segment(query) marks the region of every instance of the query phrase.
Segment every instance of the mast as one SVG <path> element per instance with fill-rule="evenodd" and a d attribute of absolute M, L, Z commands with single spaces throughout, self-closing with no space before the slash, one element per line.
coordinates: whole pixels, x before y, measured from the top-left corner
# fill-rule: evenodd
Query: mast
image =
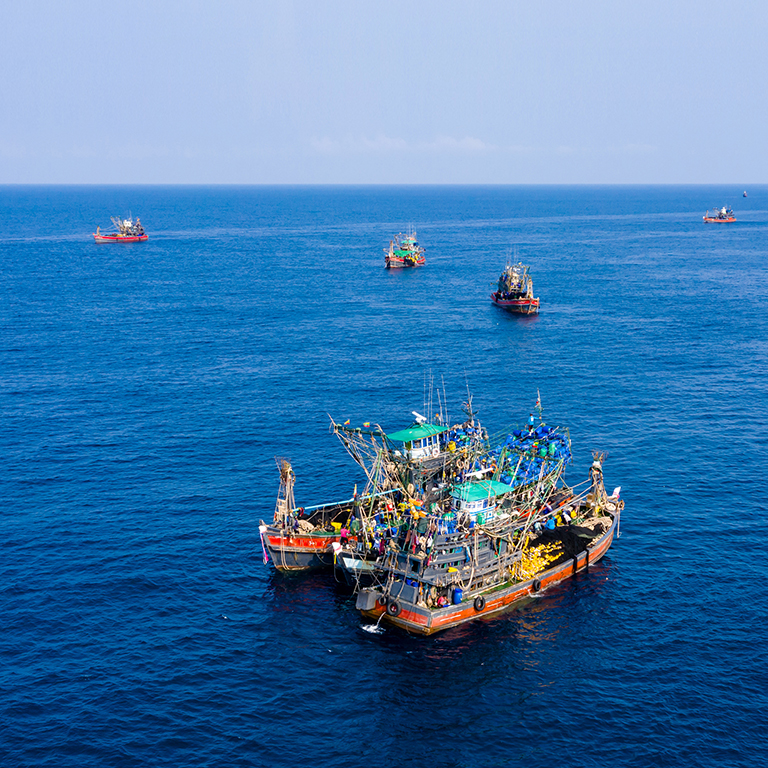
<path fill-rule="evenodd" d="M 275 459 L 280 475 L 280 486 L 277 499 L 274 516 L 274 524 L 284 527 L 287 522 L 289 516 L 295 507 L 294 494 L 295 476 L 290 462 L 288 459 L 276 457 Z"/>

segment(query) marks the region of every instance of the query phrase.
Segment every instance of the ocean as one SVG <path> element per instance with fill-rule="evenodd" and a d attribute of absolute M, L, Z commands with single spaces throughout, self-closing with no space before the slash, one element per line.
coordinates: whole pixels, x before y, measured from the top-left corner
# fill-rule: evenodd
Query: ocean
<path fill-rule="evenodd" d="M 768 187 L 684 187 L 0 187 L 0 486 L 2 490 L 0 582 L 0 766 L 269 766 L 490 768 L 496 766 L 758 766 L 768 762 L 766 671 L 766 501 L 759 489 L 766 465 L 768 305 Z M 290 457 L 296 473 L 296 502 L 304 506 L 350 497 L 366 480 L 329 429 L 329 419 L 400 429 L 436 401 L 438 387 L 453 420 L 470 392 L 481 421 L 492 433 L 525 422 L 540 391 L 545 422 L 569 427 L 575 458 L 567 479 L 585 481 L 594 450 L 606 451 L 605 487 L 619 487 L 626 504 L 619 540 L 591 570 L 506 613 L 422 639 L 391 628 L 374 635 L 331 574 L 283 576 L 262 561 L 258 522 L 271 519 L 279 483 L 274 457 Z M 542 313 L 531 318 L 512 317 L 490 303 L 488 294 L 509 257 L 529 264 Z M 416 270 L 385 271 L 382 250 L 411 225 L 426 249 L 427 264 Z M 150 233 L 147 243 L 96 245 L 90 233 L 131 211 Z M 726 225 L 703 224 L 705 209 L 731 204 L 739 221 Z"/>

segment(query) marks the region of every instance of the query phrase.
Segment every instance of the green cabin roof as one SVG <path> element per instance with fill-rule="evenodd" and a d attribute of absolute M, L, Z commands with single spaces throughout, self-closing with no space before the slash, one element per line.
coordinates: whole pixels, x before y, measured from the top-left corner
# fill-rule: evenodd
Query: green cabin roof
<path fill-rule="evenodd" d="M 408 428 L 395 432 L 387 434 L 386 437 L 390 440 L 402 442 L 409 442 L 420 439 L 447 431 L 447 427 L 425 423 L 421 424 L 415 423 Z"/>
<path fill-rule="evenodd" d="M 468 481 L 454 487 L 450 494 L 455 498 L 465 501 L 473 502 L 488 498 L 494 498 L 510 492 L 512 488 L 510 485 L 492 480 L 481 480 L 479 481 Z"/>

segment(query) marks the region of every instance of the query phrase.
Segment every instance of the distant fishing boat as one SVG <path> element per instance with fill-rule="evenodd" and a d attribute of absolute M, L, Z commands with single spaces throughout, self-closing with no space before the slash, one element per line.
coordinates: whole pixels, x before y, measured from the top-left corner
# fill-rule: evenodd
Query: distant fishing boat
<path fill-rule="evenodd" d="M 406 235 L 398 234 L 390 241 L 389 249 L 384 249 L 385 257 L 385 268 L 389 269 L 394 268 L 417 267 L 425 264 L 425 250 L 417 241 L 415 231 L 409 231 Z"/>
<path fill-rule="evenodd" d="M 528 315 L 539 313 L 539 298 L 533 295 L 532 279 L 528 272 L 529 266 L 519 264 L 508 264 L 498 279 L 497 290 L 490 295 L 493 303 L 511 313 Z"/>
<path fill-rule="evenodd" d="M 731 208 L 723 207 L 719 209 L 708 210 L 703 217 L 704 223 L 728 223 L 735 222 L 736 220 L 733 210 Z"/>
<path fill-rule="evenodd" d="M 101 233 L 99 226 L 94 236 L 95 242 L 99 243 L 114 242 L 139 242 L 146 241 L 148 237 L 143 228 L 138 217 L 135 222 L 129 217 L 125 219 L 118 217 L 111 217 L 112 222 L 116 229 L 116 232 L 105 233 Z"/>
<path fill-rule="evenodd" d="M 749 195 L 747 195 L 747 192 L 746 189 L 743 193 L 743 197 L 745 198 Z"/>

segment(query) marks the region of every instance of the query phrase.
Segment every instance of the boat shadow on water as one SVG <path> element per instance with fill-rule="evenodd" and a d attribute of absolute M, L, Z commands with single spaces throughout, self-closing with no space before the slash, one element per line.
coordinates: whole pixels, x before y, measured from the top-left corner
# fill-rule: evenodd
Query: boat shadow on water
<path fill-rule="evenodd" d="M 519 313 L 511 313 L 495 306 L 490 309 L 492 309 L 493 317 L 510 325 L 514 325 L 523 324 L 527 326 L 537 324 L 540 320 L 540 313 L 525 314 Z"/>

